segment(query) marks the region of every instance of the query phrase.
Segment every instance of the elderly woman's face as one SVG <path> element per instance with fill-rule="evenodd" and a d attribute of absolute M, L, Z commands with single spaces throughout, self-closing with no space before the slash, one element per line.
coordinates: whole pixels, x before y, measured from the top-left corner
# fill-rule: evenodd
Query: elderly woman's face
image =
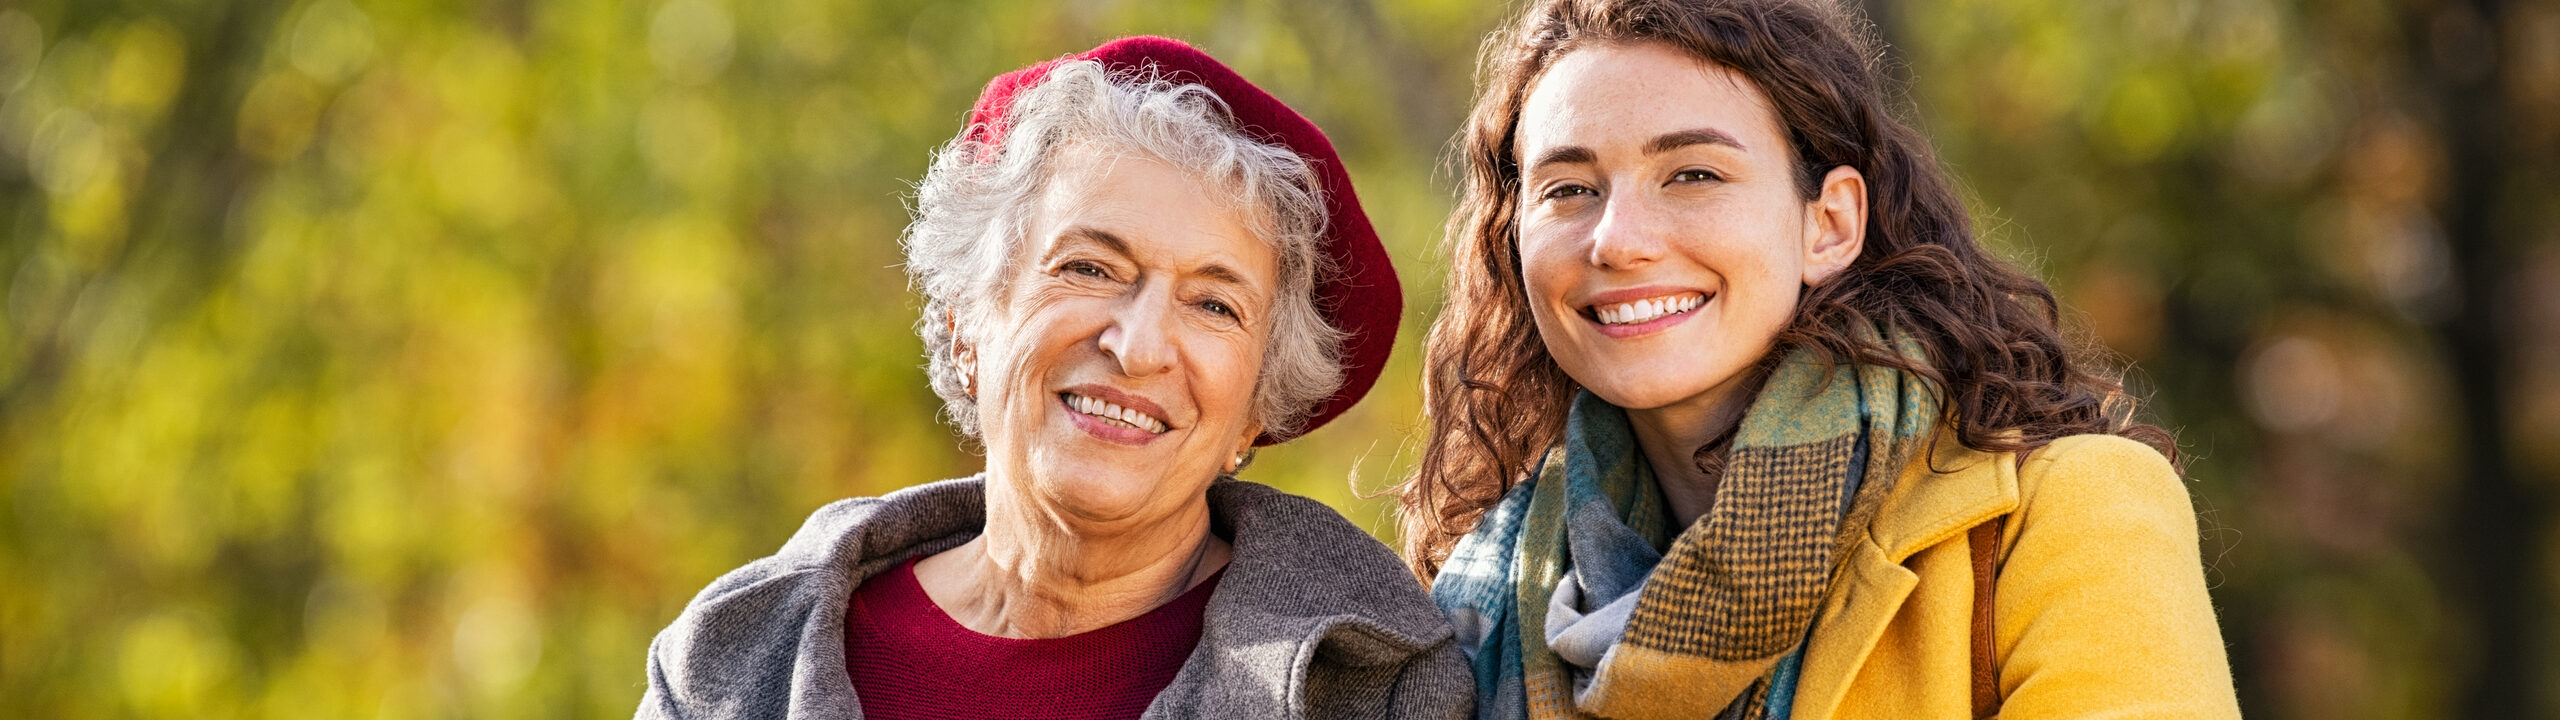
<path fill-rule="evenodd" d="M 1169 514 L 1200 498 L 1205 485 L 1260 432 L 1251 408 L 1278 282 L 1276 254 L 1248 229 L 1238 211 L 1204 191 L 1205 182 L 1152 158 L 1066 149 L 1010 272 L 1010 288 L 985 326 L 974 332 L 978 397 L 990 464 L 1026 495 L 1071 519 L 1095 522 L 1138 520 Z"/>

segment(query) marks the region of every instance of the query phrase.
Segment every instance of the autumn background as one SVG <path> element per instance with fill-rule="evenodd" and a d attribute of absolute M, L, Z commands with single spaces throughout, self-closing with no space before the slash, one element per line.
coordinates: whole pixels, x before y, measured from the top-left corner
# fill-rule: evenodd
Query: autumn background
<path fill-rule="evenodd" d="M 1170 34 L 1204 45 L 1329 130 L 1404 275 L 1409 308 L 1395 363 L 1359 410 L 1304 439 L 1266 452 L 1248 476 L 1327 501 L 1378 533 L 1390 532 L 1387 491 L 1415 458 L 1419 339 L 1441 298 L 1435 243 L 1453 191 L 1442 155 L 1471 97 L 1473 51 L 1508 6 L 1455 0 L 1313 0 L 1289 3 L 468 0 L 7 0 L 0 15 L 0 713 L 16 717 L 623 717 L 636 705 L 646 642 L 711 577 L 773 549 L 820 503 L 971 472 L 977 463 L 934 418 L 895 245 L 909 185 L 990 75 L 1128 33 Z M 2120 354 L 2157 419 L 2180 432 L 2243 705 L 2256 718 L 2560 717 L 2553 481 L 2560 471 L 2560 6 L 2555 0 L 1867 0 L 1919 122 L 1965 183 L 1989 243 L 2055 284 L 2080 327 Z"/>

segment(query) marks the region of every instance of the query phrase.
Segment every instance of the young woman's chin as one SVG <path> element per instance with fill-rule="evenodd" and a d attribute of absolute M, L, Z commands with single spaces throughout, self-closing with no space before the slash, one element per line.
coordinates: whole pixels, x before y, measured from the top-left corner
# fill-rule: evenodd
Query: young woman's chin
<path fill-rule="evenodd" d="M 1574 374 L 1577 383 L 1611 404 L 1630 411 L 1648 411 L 1720 400 L 1720 390 L 1739 384 L 1734 381 L 1750 371 L 1749 362 L 1732 368 L 1721 367 L 1707 368 L 1693 360 L 1688 363 L 1662 363 L 1668 367 L 1622 368 L 1614 372 Z"/>
<path fill-rule="evenodd" d="M 1663 342 L 1630 343 L 1603 339 L 1591 344 L 1602 347 L 1550 347 L 1551 356 L 1575 383 L 1614 405 L 1630 411 L 1648 411 L 1674 407 L 1721 403 L 1729 391 L 1754 372 L 1776 333 L 1704 323 L 1687 337 L 1665 337 Z"/>

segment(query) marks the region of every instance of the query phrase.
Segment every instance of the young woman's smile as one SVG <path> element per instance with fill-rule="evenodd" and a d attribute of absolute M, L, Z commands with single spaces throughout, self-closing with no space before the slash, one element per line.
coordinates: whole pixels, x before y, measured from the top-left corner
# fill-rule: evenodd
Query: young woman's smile
<path fill-rule="evenodd" d="M 1632 338 L 1664 330 L 1693 317 L 1712 297 L 1711 293 L 1695 290 L 1658 287 L 1643 287 L 1599 293 L 1589 298 L 1579 314 L 1587 321 L 1598 326 L 1601 333 L 1612 338 Z"/>

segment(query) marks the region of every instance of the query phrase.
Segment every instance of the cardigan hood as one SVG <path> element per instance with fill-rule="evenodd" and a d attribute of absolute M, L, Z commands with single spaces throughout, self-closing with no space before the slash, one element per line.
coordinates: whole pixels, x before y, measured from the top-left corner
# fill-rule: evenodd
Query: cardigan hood
<path fill-rule="evenodd" d="M 1321 503 L 1250 482 L 1221 480 L 1207 490 L 1216 532 L 1230 540 L 1233 555 L 1205 613 L 1202 638 L 1176 677 L 1144 714 L 1145 718 L 1467 717 L 1471 712 L 1473 683 L 1445 619 L 1390 550 Z M 637 718 L 858 718 L 862 716 L 844 665 L 844 616 L 850 593 L 873 574 L 911 557 L 948 550 L 980 534 L 984 521 L 983 479 L 972 477 L 911 487 L 881 497 L 841 500 L 817 510 L 780 551 L 715 579 L 651 644 L 647 665 L 647 686 Z"/>

